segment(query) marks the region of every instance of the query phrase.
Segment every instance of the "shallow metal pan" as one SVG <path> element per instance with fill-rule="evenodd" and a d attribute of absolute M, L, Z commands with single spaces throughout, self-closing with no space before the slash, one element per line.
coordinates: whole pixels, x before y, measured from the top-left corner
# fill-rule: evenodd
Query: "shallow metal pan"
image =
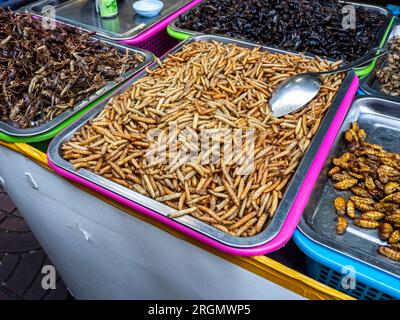
<path fill-rule="evenodd" d="M 332 158 L 341 154 L 346 150 L 343 135 L 353 121 L 358 121 L 360 127 L 366 130 L 368 142 L 381 145 L 388 150 L 400 153 L 400 104 L 376 97 L 365 96 L 356 98 L 349 110 L 330 151 L 329 156 L 317 182 L 299 224 L 299 229 L 312 240 L 330 249 L 394 275 L 400 277 L 400 264 L 381 255 L 377 252 L 378 246 L 387 243 L 380 240 L 376 229 L 364 229 L 356 226 L 350 222 L 345 235 L 336 235 L 336 214 L 333 205 L 334 200 L 338 195 L 350 196 L 350 191 L 345 192 L 336 190 L 333 183 L 326 174 L 332 166 L 331 162 Z"/>
<path fill-rule="evenodd" d="M 289 184 L 274 216 L 269 222 L 264 230 L 260 234 L 250 237 L 236 237 L 221 231 L 189 215 L 173 220 L 177 223 L 182 224 L 204 235 L 230 247 L 245 248 L 260 246 L 268 242 L 278 234 L 282 226 L 302 184 L 308 171 L 330 125 L 355 76 L 354 72 L 350 72 L 347 76 L 333 101 L 331 106 L 324 118 L 317 133 L 311 143 Z M 62 158 L 61 153 L 61 145 L 71 139 L 71 138 L 79 128 L 98 115 L 107 103 L 107 100 L 96 107 L 75 123 L 56 137 L 49 146 L 48 153 L 49 162 L 68 173 L 68 176 L 74 175 L 84 180 L 89 181 L 96 185 L 150 210 L 160 215 L 164 216 L 176 210 L 157 201 L 133 191 L 109 180 L 84 169 L 76 171 L 70 163 Z M 234 43 L 242 47 L 250 48 L 259 47 L 263 50 L 278 53 L 288 53 L 286 51 L 261 46 L 248 42 L 217 36 L 196 36 L 182 42 L 169 52 L 171 54 L 181 50 L 187 44 L 198 41 L 216 41 L 224 43 Z M 122 92 L 136 81 L 148 73 L 143 72 L 121 88 L 116 91 L 113 95 L 114 96 Z M 157 68 L 157 64 L 154 63 L 150 68 Z"/>
<path fill-rule="evenodd" d="M 85 99 L 76 104 L 74 107 L 64 112 L 48 122 L 35 127 L 25 129 L 17 128 L 6 122 L 0 120 L 0 132 L 15 137 L 29 137 L 42 134 L 56 127 L 67 119 L 86 107 L 102 96 L 130 78 L 134 75 L 153 62 L 154 59 L 152 54 L 148 51 L 122 44 L 109 40 L 99 40 L 117 49 L 121 53 L 125 54 L 126 50 L 132 55 L 139 54 L 144 57 L 144 61 L 137 66 L 137 67 L 126 72 L 123 75 L 112 81 L 107 82 L 105 85 Z M 98 40 L 98 37 L 93 39 Z"/>
<path fill-rule="evenodd" d="M 379 45 L 385 36 L 385 34 L 391 23 L 392 18 L 392 14 L 385 8 L 381 6 L 369 4 L 354 2 L 342 1 L 338 2 L 343 3 L 354 5 L 356 7 L 361 7 L 369 10 L 374 12 L 378 12 L 385 15 L 386 17 L 385 21 L 383 25 L 378 32 L 377 37 L 371 45 L 371 48 Z M 189 30 L 187 29 L 182 29 L 177 27 L 176 23 L 180 17 L 175 18 L 168 26 L 174 31 L 190 35 L 200 35 L 204 33 Z M 201 5 L 201 2 L 183 14 L 184 15 L 189 15 L 196 8 Z M 295 53 L 299 53 L 299 51 L 285 49 L 286 52 Z M 266 43 L 263 45 L 275 48 L 279 48 L 280 47 L 275 47 L 270 44 Z M 329 59 L 331 57 L 325 57 Z"/>
<path fill-rule="evenodd" d="M 101 18 L 96 11 L 94 0 L 39 0 L 19 10 L 25 11 L 35 15 L 43 17 L 42 9 L 46 6 L 53 6 L 56 11 L 56 18 L 58 21 L 68 23 L 82 28 L 91 32 L 95 32 L 100 36 L 114 40 L 128 40 L 134 37 L 155 25 L 176 11 L 192 2 L 192 0 L 163 0 L 164 6 L 159 15 L 150 18 L 146 18 L 136 14 L 132 6 L 136 0 L 126 0 L 118 1 L 118 16 L 111 18 Z"/>
<path fill-rule="evenodd" d="M 384 57 L 379 58 L 375 67 L 368 77 L 365 78 L 360 81 L 360 88 L 369 95 L 373 95 L 385 99 L 394 100 L 392 101 L 400 102 L 400 97 L 386 94 L 380 91 L 381 85 L 379 81 L 376 77 L 376 71 L 385 65 L 387 57 L 383 56 Z M 387 45 L 384 47 L 389 48 L 392 38 L 400 36 L 400 20 L 396 18 L 395 24 L 388 38 Z"/>

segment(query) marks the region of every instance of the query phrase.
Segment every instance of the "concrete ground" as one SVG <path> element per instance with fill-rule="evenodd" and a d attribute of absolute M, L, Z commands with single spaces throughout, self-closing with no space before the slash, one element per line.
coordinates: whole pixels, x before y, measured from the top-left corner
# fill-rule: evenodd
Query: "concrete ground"
<path fill-rule="evenodd" d="M 57 274 L 56 289 L 52 289 L 44 290 L 41 284 L 44 274 L 41 273 L 43 265 L 52 265 L 44 251 L 14 204 L 7 194 L 0 189 L 0 300 L 13 300 L 17 299 L 32 300 L 39 300 L 52 299 L 63 300 L 72 298 L 61 278 Z"/>

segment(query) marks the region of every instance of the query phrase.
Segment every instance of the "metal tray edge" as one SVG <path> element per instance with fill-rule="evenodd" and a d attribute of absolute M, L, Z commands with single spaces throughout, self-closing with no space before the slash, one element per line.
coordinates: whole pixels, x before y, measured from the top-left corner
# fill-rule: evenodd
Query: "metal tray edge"
<path fill-rule="evenodd" d="M 149 30 L 165 19 L 169 17 L 177 11 L 190 4 L 193 0 L 179 0 L 183 3 L 180 5 L 175 5 L 171 10 L 166 16 L 156 20 L 151 23 L 144 28 L 137 31 L 132 32 L 128 31 L 128 32 L 118 37 L 114 36 L 109 36 L 102 32 L 97 32 L 97 36 L 102 37 L 100 38 L 107 39 L 117 41 L 125 41 L 130 40 Z M 45 0 L 39 0 L 30 4 L 19 9 L 31 14 L 40 17 L 44 17 L 32 9 L 34 6 L 47 1 Z M 64 18 L 60 17 L 57 21 L 62 23 L 71 25 L 75 27 L 79 27 L 88 32 L 94 32 L 88 28 L 84 28 L 78 23 L 74 23 L 69 19 Z"/>

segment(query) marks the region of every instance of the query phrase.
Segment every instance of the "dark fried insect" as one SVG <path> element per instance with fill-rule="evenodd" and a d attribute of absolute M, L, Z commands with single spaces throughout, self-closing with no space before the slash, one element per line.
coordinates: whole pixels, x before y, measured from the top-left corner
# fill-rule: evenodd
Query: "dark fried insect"
<path fill-rule="evenodd" d="M 378 250 L 379 253 L 395 261 L 400 261 L 400 249 L 394 247 L 386 246 L 380 246 Z"/>
<path fill-rule="evenodd" d="M 385 195 L 381 190 L 375 189 L 367 191 L 369 192 L 369 193 L 375 201 L 379 201 L 383 198 L 384 198 Z"/>
<path fill-rule="evenodd" d="M 338 235 L 342 235 L 346 231 L 348 224 L 348 223 L 347 219 L 342 216 L 338 216 L 337 220 L 336 231 Z"/>
<path fill-rule="evenodd" d="M 365 183 L 363 181 L 359 181 L 356 186 L 357 187 L 365 189 Z"/>
<path fill-rule="evenodd" d="M 334 0 L 248 0 L 244 1 L 232 0 L 203 0 L 199 5 L 179 17 L 176 24 L 180 28 L 206 34 L 222 34 L 231 37 L 245 39 L 276 47 L 330 57 L 336 60 L 354 61 L 371 48 L 384 21 L 384 15 L 357 6 L 357 32 L 351 29 L 345 30 L 342 26 L 344 3 Z"/>
<path fill-rule="evenodd" d="M 346 212 L 346 203 L 345 199 L 341 197 L 337 197 L 334 201 L 334 205 L 336 210 L 339 215 L 344 216 Z"/>
<path fill-rule="evenodd" d="M 376 179 L 374 180 L 375 184 L 379 190 L 384 191 L 384 186 L 385 186 L 380 180 Z"/>
<path fill-rule="evenodd" d="M 393 231 L 393 227 L 388 223 L 382 223 L 379 227 L 379 235 L 382 240 L 388 240 L 390 237 Z"/>

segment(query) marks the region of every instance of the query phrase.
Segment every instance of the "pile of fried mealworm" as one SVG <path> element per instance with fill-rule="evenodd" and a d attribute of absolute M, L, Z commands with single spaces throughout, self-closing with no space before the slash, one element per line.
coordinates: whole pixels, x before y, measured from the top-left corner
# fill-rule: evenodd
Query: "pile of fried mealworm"
<path fill-rule="evenodd" d="M 30 128 L 48 122 L 60 114 L 70 109 L 105 85 L 107 81 L 114 80 L 129 70 L 139 65 L 145 58 L 141 55 L 135 55 L 121 54 L 115 49 L 100 41 L 93 38 L 91 34 L 82 32 L 76 28 L 60 24 L 53 30 L 44 28 L 41 21 L 28 14 L 22 14 L 0 9 L 0 120 L 19 128 Z"/>
<path fill-rule="evenodd" d="M 175 218 L 188 214 L 223 231 L 236 236 L 252 236 L 262 231 L 275 213 L 284 191 L 320 124 L 343 80 L 343 74 L 325 77 L 319 94 L 305 109 L 279 119 L 272 116 L 268 103 L 270 95 L 280 82 L 288 77 L 302 72 L 326 70 L 337 67 L 319 59 L 307 59 L 301 56 L 263 52 L 258 49 L 251 50 L 234 45 L 214 42 L 195 42 L 185 46 L 182 50 L 170 56 L 155 69 L 150 71 L 125 91 L 111 99 L 99 115 L 79 129 L 71 140 L 62 145 L 62 155 L 77 169 L 84 168 L 142 194 L 164 203 L 175 210 L 168 216 Z M 187 158 L 188 151 L 197 148 L 192 137 L 207 129 L 252 129 L 254 134 L 253 171 L 240 175 L 240 168 L 246 167 L 246 144 L 227 160 L 222 150 L 219 163 L 204 164 L 203 160 L 213 152 L 212 148 L 200 151 L 196 160 Z M 147 153 L 153 143 L 148 137 L 148 133 L 155 128 L 162 132 L 157 141 L 167 162 L 148 161 Z M 173 154 L 167 148 L 174 137 L 178 137 L 178 154 Z M 178 132 L 171 135 L 168 131 L 170 123 L 175 123 Z M 221 146 L 226 142 L 221 137 Z M 190 133 L 180 135 L 185 131 Z"/>

